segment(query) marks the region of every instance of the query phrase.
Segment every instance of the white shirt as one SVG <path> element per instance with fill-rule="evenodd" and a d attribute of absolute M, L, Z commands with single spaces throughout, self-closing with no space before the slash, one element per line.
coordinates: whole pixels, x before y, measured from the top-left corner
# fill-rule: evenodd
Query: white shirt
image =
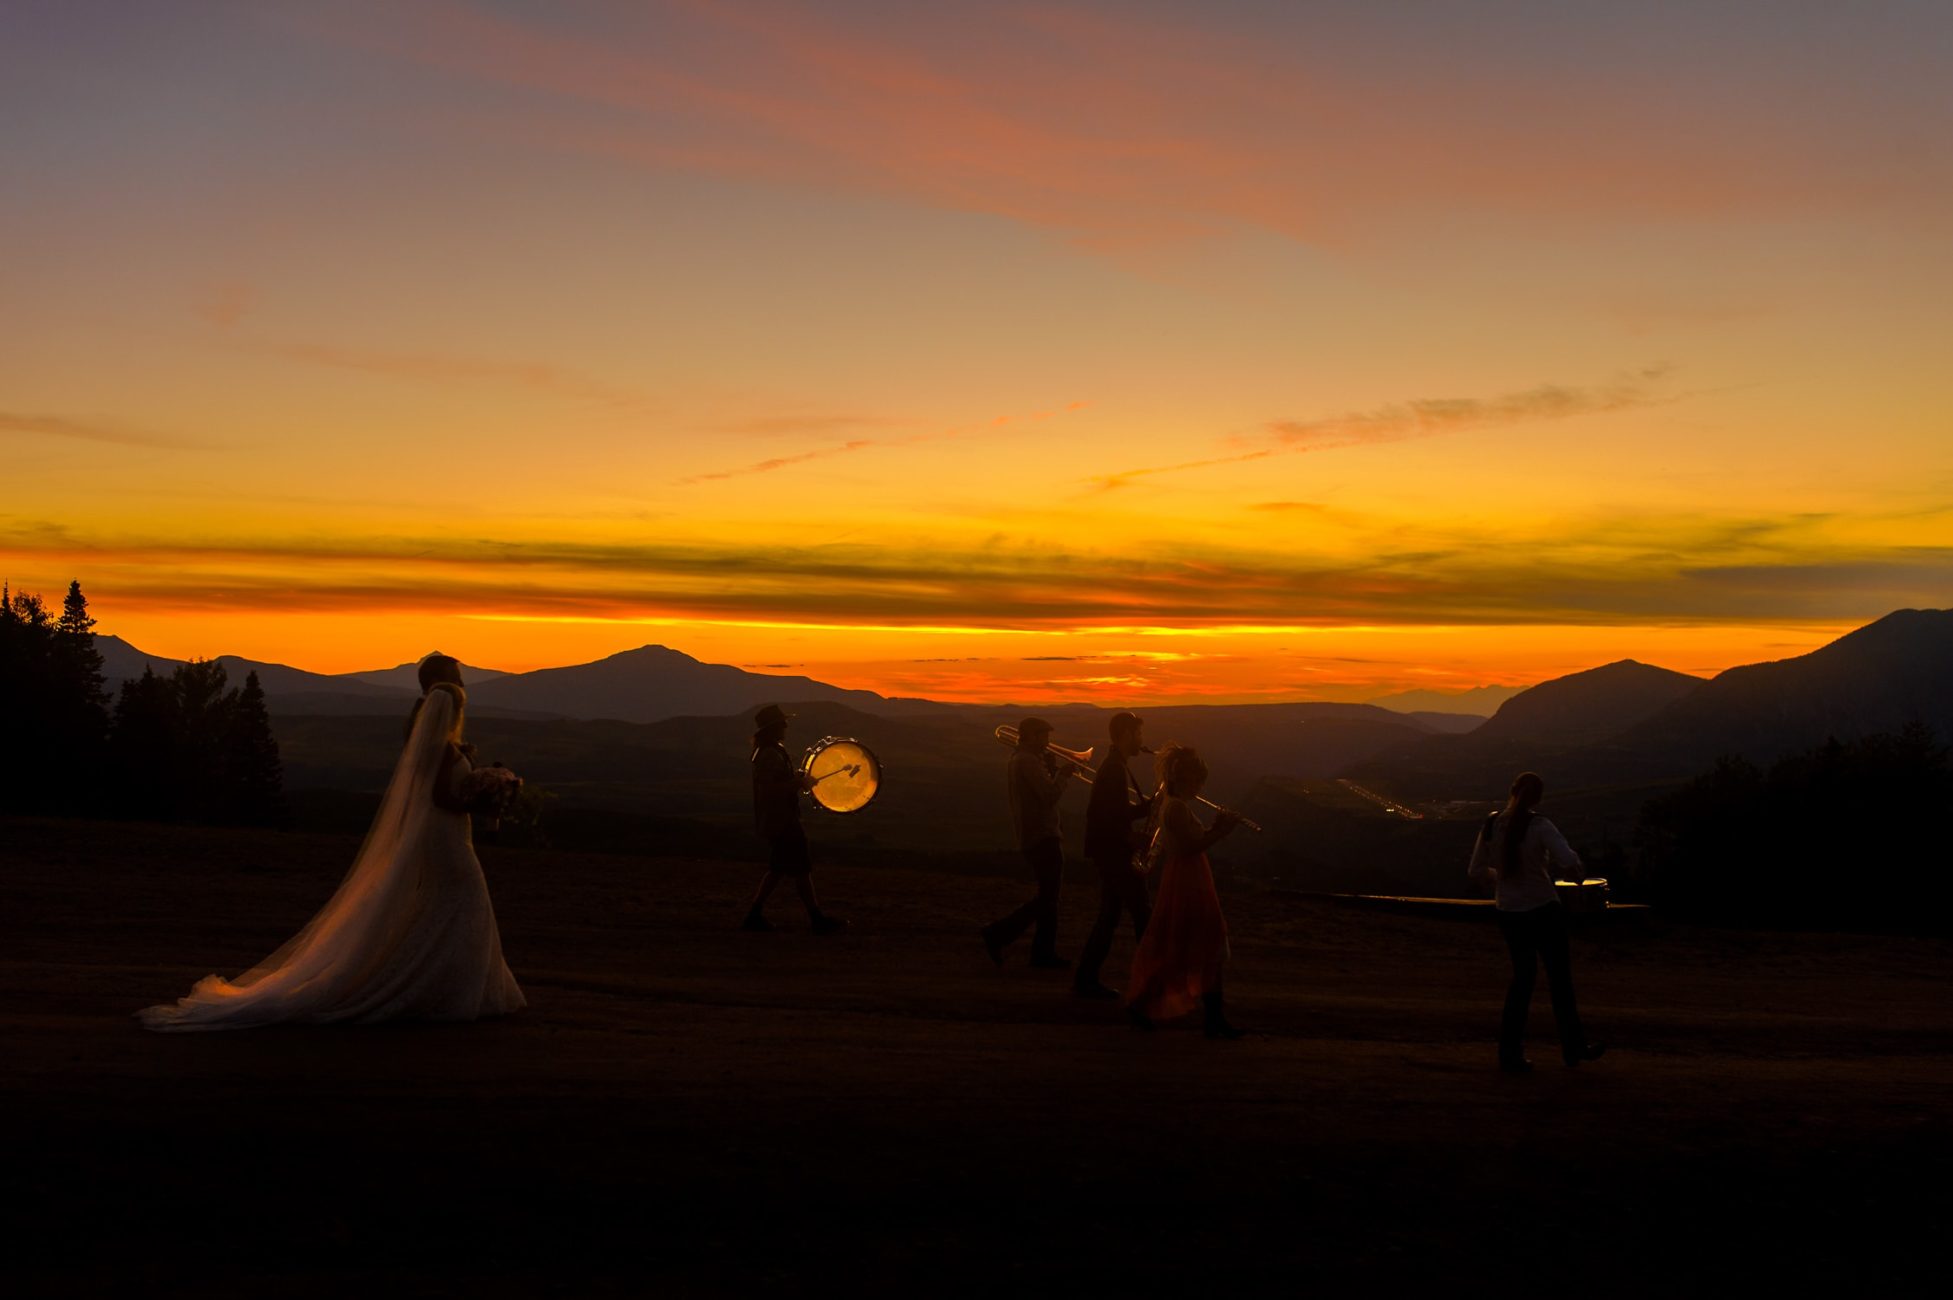
<path fill-rule="evenodd" d="M 1478 836 L 1467 873 L 1474 882 L 1495 881 L 1497 909 L 1511 912 L 1530 911 L 1559 901 L 1554 885 L 1556 866 L 1577 880 L 1583 872 L 1582 862 L 1552 822 L 1536 814 L 1529 819 L 1514 868 L 1509 874 L 1503 870 L 1505 835 L 1509 815 L 1501 812 L 1492 823 L 1492 833 Z"/>

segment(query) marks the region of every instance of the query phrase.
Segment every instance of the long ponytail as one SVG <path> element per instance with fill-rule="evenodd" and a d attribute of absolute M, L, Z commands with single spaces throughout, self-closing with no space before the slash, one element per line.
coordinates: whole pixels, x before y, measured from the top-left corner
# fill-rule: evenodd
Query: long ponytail
<path fill-rule="evenodd" d="M 1521 848 L 1536 807 L 1543 795 L 1544 783 L 1538 774 L 1529 771 L 1518 774 L 1511 787 L 1509 801 L 1501 817 L 1504 823 L 1504 835 L 1502 847 L 1502 874 L 1508 879 L 1517 871 Z"/>

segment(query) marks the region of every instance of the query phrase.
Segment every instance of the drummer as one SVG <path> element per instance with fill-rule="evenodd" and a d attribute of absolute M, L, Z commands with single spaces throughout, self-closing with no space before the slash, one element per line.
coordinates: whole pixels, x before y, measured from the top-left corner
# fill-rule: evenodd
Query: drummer
<path fill-rule="evenodd" d="M 800 818 L 799 796 L 812 788 L 812 778 L 795 767 L 783 742 L 791 715 L 771 703 L 756 713 L 751 762 L 755 817 L 758 831 L 769 847 L 768 865 L 740 929 L 763 932 L 776 928 L 763 915 L 764 904 L 783 878 L 791 879 L 808 913 L 813 934 L 831 934 L 846 929 L 846 922 L 822 912 L 811 878 L 812 866 L 808 843 Z"/>

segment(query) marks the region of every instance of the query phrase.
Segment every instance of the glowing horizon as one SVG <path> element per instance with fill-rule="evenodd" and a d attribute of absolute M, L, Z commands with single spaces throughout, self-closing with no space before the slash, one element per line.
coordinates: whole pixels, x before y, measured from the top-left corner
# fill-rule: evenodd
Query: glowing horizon
<path fill-rule="evenodd" d="M 1953 16 L 1894 4 L 1867 15 L 1654 6 L 1602 15 L 1509 0 L 1463 12 L 1144 3 L 911 7 L 761 3 L 177 6 L 137 10 L 85 1 L 0 15 L 0 158 L 20 183 L 1 210 L 9 347 L 0 351 L 0 574 L 51 599 L 79 578 L 105 630 L 168 657 L 229 653 L 321 671 L 371 670 L 440 649 L 512 671 L 588 661 L 656 639 L 709 662 L 783 666 L 839 685 L 949 699 L 1299 699 L 1524 684 L 1628 656 L 1695 674 L 1806 651 L 1898 607 L 1953 605 L 1953 401 L 1932 378 L 1953 341 L 1953 174 L 1941 61 Z"/>

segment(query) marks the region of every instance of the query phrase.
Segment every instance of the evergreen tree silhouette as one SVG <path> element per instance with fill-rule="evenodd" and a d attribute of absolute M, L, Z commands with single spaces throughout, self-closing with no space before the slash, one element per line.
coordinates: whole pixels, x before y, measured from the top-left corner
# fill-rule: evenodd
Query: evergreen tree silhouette
<path fill-rule="evenodd" d="M 231 714 L 237 693 L 227 691 L 227 672 L 218 661 L 194 659 L 179 666 L 171 676 L 176 708 L 176 763 L 182 779 L 177 802 L 178 817 L 192 822 L 212 823 L 224 820 L 230 802 L 226 769 Z"/>
<path fill-rule="evenodd" d="M 49 647 L 47 693 L 48 728 L 40 751 L 49 783 L 46 811 L 67 813 L 88 812 L 101 807 L 105 793 L 102 770 L 110 721 L 102 658 L 95 644 L 94 620 L 88 613 L 87 602 L 78 581 L 72 581 L 60 617 L 54 622 Z"/>
<path fill-rule="evenodd" d="M 250 671 L 241 690 L 232 693 L 229 700 L 224 771 L 229 797 L 225 821 L 246 825 L 269 826 L 283 825 L 288 819 L 282 791 L 282 766 L 278 746 L 271 728 L 264 692 L 255 671 Z"/>
<path fill-rule="evenodd" d="M 1641 850 L 1641 885 L 1656 905 L 1675 914 L 1714 921 L 1895 929 L 1944 934 L 1953 928 L 1953 881 L 1932 866 L 1944 852 L 1944 810 L 1953 804 L 1953 756 L 1929 727 L 1915 721 L 1900 732 L 1827 743 L 1780 759 L 1766 771 L 1739 758 L 1725 758 L 1710 772 L 1645 805 L 1635 837 Z"/>
<path fill-rule="evenodd" d="M 0 719 L 4 719 L 6 737 L 0 743 L 0 808 L 29 814 L 51 812 L 50 802 L 59 791 L 55 772 L 48 763 L 45 748 L 59 716 L 54 689 L 54 629 L 38 595 L 11 592 L 10 584 L 6 587 L 5 618 L 0 620 Z"/>
<path fill-rule="evenodd" d="M 110 738 L 110 766 L 116 816 L 140 820 L 176 820 L 186 780 L 178 755 L 179 710 L 173 680 L 157 676 L 147 665 L 141 678 L 123 681 L 116 700 Z"/>

